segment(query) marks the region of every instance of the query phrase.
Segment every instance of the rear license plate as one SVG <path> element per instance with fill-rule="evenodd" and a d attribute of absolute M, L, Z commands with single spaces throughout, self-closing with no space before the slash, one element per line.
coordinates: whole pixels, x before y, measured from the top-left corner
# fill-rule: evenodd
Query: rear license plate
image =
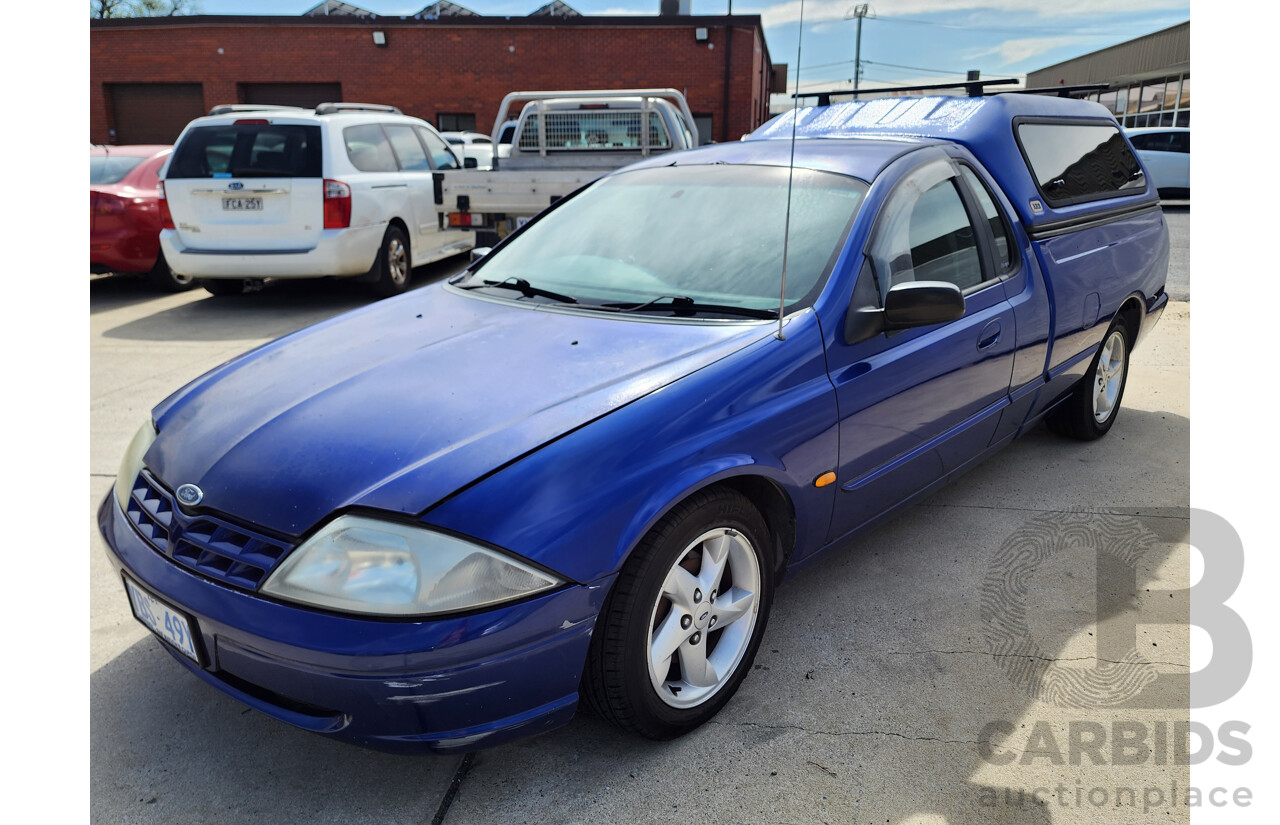
<path fill-rule="evenodd" d="M 242 198 L 224 197 L 222 200 L 222 207 L 224 211 L 247 211 L 262 210 L 263 206 L 263 199 L 259 197 Z"/>
<path fill-rule="evenodd" d="M 193 628 L 193 622 L 184 614 L 163 601 L 154 597 L 126 577 L 124 579 L 131 607 L 136 618 L 164 641 L 197 664 L 201 664 L 200 654 L 196 646 L 196 639 Z"/>

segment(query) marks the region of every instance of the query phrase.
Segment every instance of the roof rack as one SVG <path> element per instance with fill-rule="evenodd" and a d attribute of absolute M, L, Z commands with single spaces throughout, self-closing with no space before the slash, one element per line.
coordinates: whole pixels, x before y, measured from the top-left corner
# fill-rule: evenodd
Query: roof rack
<path fill-rule="evenodd" d="M 347 112 L 377 112 L 395 114 L 404 114 L 399 108 L 389 105 L 365 103 L 330 102 L 317 105 L 314 114 L 325 115 Z"/>
<path fill-rule="evenodd" d="M 244 112 L 269 111 L 281 110 L 296 111 L 302 107 L 283 105 L 257 104 L 219 104 L 211 108 L 208 114 L 211 116 Z"/>
<path fill-rule="evenodd" d="M 982 96 L 985 92 L 985 87 L 1002 85 L 1017 84 L 1017 79 L 1005 78 L 1007 79 L 970 80 L 947 83 L 881 88 L 872 88 L 857 90 L 832 90 L 816 92 L 793 93 L 792 98 L 802 98 L 818 97 L 818 106 L 830 105 L 831 97 L 837 95 L 852 95 L 857 96 L 861 94 L 926 91 L 963 88 L 970 97 Z"/>
<path fill-rule="evenodd" d="M 1079 93 L 1098 92 L 1105 91 L 1111 88 L 1110 83 L 1098 83 L 1096 84 L 1086 84 L 1070 86 L 1054 86 L 990 92 L 984 92 L 984 95 L 991 95 L 1005 93 L 1034 94 L 1054 94 L 1059 97 L 1070 97 L 1074 94 Z"/>

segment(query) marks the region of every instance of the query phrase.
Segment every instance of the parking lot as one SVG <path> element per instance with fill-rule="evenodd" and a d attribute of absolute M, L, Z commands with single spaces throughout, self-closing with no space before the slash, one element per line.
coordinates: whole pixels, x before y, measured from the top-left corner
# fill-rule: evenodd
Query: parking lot
<path fill-rule="evenodd" d="M 1142 725 L 1147 744 L 1172 742 L 1152 733 L 1186 721 L 1190 642 L 1181 592 L 1189 585 L 1189 206 L 1168 209 L 1171 236 L 1170 304 L 1157 328 L 1134 355 L 1121 415 L 1108 437 L 1091 443 L 1068 442 L 1040 427 L 924 503 L 788 577 L 780 590 L 754 671 L 716 720 L 677 742 L 657 743 L 632 737 L 582 713 L 564 728 L 534 739 L 462 757 L 394 757 L 328 741 L 259 715 L 189 676 L 131 615 L 123 588 L 106 561 L 94 517 L 130 438 L 153 405 L 191 379 L 251 347 L 371 300 L 364 286 L 341 282 L 272 283 L 259 293 L 217 300 L 200 290 L 169 296 L 154 291 L 141 279 L 96 276 L 90 284 L 91 380 L 90 532 L 91 608 L 91 804 L 94 822 L 110 823 L 490 823 L 497 822 L 928 823 L 1189 821 L 1188 808 L 1167 798 L 1190 785 L 1189 768 L 1169 758 L 1120 759 L 1091 735 Z M 1157 702 L 1093 692 L 1093 702 L 1047 685 L 1102 684 L 1128 666 L 1157 680 Z M 1104 576 L 1105 550 L 1077 537 L 1135 536 L 1140 550 L 1124 557 L 1133 580 Z M 415 271 L 415 288 L 445 278 L 464 264 L 456 258 Z M 1013 620 L 1030 643 L 1010 653 L 996 641 Z M 1017 549 L 1047 534 L 1049 547 L 1028 565 Z M 1184 611 L 1150 613 L 1154 598 L 1165 594 Z M 1054 531 L 1069 523 L 1077 528 L 1071 541 Z M 1147 788 L 1162 790 L 1157 806 Z"/>

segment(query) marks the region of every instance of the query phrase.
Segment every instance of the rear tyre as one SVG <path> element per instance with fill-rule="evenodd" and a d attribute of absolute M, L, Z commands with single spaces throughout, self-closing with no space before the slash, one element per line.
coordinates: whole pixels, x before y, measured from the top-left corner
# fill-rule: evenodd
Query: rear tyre
<path fill-rule="evenodd" d="M 148 280 L 155 286 L 166 291 L 177 292 L 189 290 L 196 285 L 196 279 L 192 276 L 176 274 L 171 270 L 162 252 L 159 252 L 154 266 L 147 274 Z"/>
<path fill-rule="evenodd" d="M 751 668 L 769 617 L 773 588 L 770 535 L 762 516 L 744 496 L 724 487 L 694 495 L 667 514 L 637 546 L 623 568 L 595 627 L 583 680 L 582 695 L 591 710 L 620 727 L 652 739 L 665 740 L 681 735 L 708 721 L 728 702 Z"/>
<path fill-rule="evenodd" d="M 405 234 L 399 227 L 392 225 L 386 231 L 375 267 L 377 279 L 373 284 L 373 291 L 380 296 L 387 297 L 403 293 L 408 287 L 411 276 L 411 261 L 409 245 Z"/>
<path fill-rule="evenodd" d="M 215 297 L 224 297 L 240 295 L 246 291 L 246 284 L 245 279 L 211 279 L 199 281 L 200 285 Z"/>
<path fill-rule="evenodd" d="M 1126 383 L 1132 337 L 1124 323 L 1117 319 L 1106 335 L 1088 370 L 1066 401 L 1059 405 L 1047 418 L 1049 428 L 1059 434 L 1081 440 L 1095 440 L 1108 432 L 1117 417 Z"/>

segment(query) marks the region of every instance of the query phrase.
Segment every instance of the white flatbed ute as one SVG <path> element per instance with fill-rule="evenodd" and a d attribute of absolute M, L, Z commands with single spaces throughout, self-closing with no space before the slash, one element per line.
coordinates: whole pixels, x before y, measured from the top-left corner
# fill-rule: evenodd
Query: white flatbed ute
<path fill-rule="evenodd" d="M 494 142 L 515 107 L 521 106 L 509 156 L 495 158 L 493 171 L 466 170 L 441 174 L 437 204 L 449 227 L 476 230 L 478 245 L 492 245 L 556 201 L 610 171 L 654 155 L 684 150 L 699 145 L 696 126 L 683 94 L 674 88 L 617 90 L 514 92 L 504 98 L 495 122 Z"/>

